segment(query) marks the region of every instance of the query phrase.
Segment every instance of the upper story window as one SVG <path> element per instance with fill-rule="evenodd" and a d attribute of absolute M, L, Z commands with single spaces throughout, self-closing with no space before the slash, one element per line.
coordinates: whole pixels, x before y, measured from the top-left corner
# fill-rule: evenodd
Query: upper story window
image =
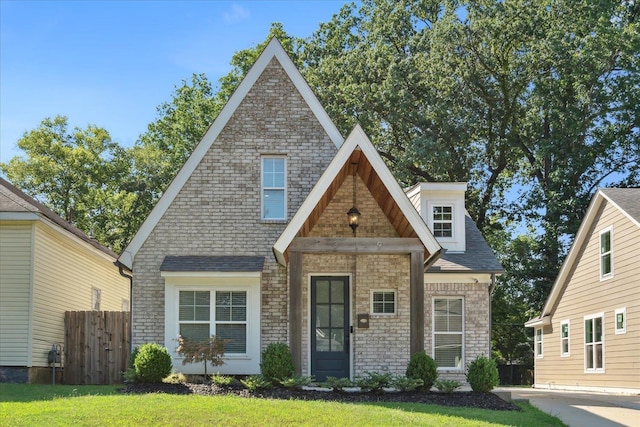
<path fill-rule="evenodd" d="M 435 237 L 453 237 L 453 206 L 449 205 L 440 205 L 438 206 L 433 206 L 433 231 Z"/>
<path fill-rule="evenodd" d="M 613 265 L 612 234 L 612 226 L 600 232 L 600 279 L 607 279 L 613 276 Z"/>
<path fill-rule="evenodd" d="M 286 160 L 284 156 L 264 156 L 262 159 L 262 170 L 261 177 L 262 183 L 261 187 L 262 211 L 262 219 L 267 220 L 286 220 Z"/>

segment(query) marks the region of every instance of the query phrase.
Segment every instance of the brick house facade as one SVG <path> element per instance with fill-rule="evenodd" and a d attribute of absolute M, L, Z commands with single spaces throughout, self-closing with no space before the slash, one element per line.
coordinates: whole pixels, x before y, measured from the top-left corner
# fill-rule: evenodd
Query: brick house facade
<path fill-rule="evenodd" d="M 266 48 L 118 261 L 133 270 L 132 320 L 134 346 L 149 342 L 163 343 L 173 354 L 175 368 L 189 374 L 198 372 L 203 366 L 182 366 L 175 351 L 177 334 L 198 336 L 219 335 L 232 340 L 223 365 L 215 369 L 232 374 L 259 373 L 260 353 L 269 343 L 284 342 L 290 345 L 298 372 L 321 379 L 326 374 L 353 377 L 368 371 L 404 372 L 411 353 L 422 349 L 443 362 L 443 376 L 464 380 L 465 364 L 478 355 L 490 353 L 490 292 L 493 280 L 502 270 L 464 208 L 464 187 L 461 183 L 401 189 L 359 126 L 344 140 L 276 39 Z M 361 216 L 355 233 L 347 224 L 347 211 L 356 204 Z M 437 227 L 439 238 L 430 230 Z"/>

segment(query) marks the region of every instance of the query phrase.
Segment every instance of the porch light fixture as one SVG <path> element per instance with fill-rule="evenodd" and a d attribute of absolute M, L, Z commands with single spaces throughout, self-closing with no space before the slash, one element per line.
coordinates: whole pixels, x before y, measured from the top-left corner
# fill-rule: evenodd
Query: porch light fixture
<path fill-rule="evenodd" d="M 347 212 L 348 218 L 348 223 L 352 230 L 355 238 L 357 228 L 359 224 L 359 221 L 361 214 L 356 207 L 356 173 L 357 163 L 352 163 L 353 171 L 353 207 Z"/>

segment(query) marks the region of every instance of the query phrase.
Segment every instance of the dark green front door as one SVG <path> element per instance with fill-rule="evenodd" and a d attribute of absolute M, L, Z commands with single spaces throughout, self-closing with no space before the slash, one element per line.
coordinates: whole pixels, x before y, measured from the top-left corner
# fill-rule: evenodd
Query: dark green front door
<path fill-rule="evenodd" d="M 350 377 L 350 344 L 349 299 L 349 282 L 348 277 L 336 276 L 314 276 L 311 282 L 311 373 L 317 381 L 324 381 L 329 376 L 339 378 Z"/>

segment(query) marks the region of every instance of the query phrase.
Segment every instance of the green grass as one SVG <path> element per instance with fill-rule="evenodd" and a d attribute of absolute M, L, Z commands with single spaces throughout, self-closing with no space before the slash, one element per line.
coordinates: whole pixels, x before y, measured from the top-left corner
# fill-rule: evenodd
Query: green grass
<path fill-rule="evenodd" d="M 295 425 L 314 425 L 402 426 L 409 425 L 455 426 L 564 426 L 559 420 L 541 412 L 527 404 L 519 405 L 522 411 L 495 411 L 460 408 L 448 408 L 434 405 L 414 404 L 353 404 L 330 402 L 314 402 L 250 399 L 228 396 L 213 397 L 190 395 L 168 395 L 164 394 L 124 395 L 117 393 L 117 388 L 112 386 L 53 386 L 0 384 L 0 425 L 15 426 L 45 425 L 50 426 L 82 425 L 123 426 L 183 426 L 213 425 L 236 426 L 276 424 L 280 426 Z"/>

